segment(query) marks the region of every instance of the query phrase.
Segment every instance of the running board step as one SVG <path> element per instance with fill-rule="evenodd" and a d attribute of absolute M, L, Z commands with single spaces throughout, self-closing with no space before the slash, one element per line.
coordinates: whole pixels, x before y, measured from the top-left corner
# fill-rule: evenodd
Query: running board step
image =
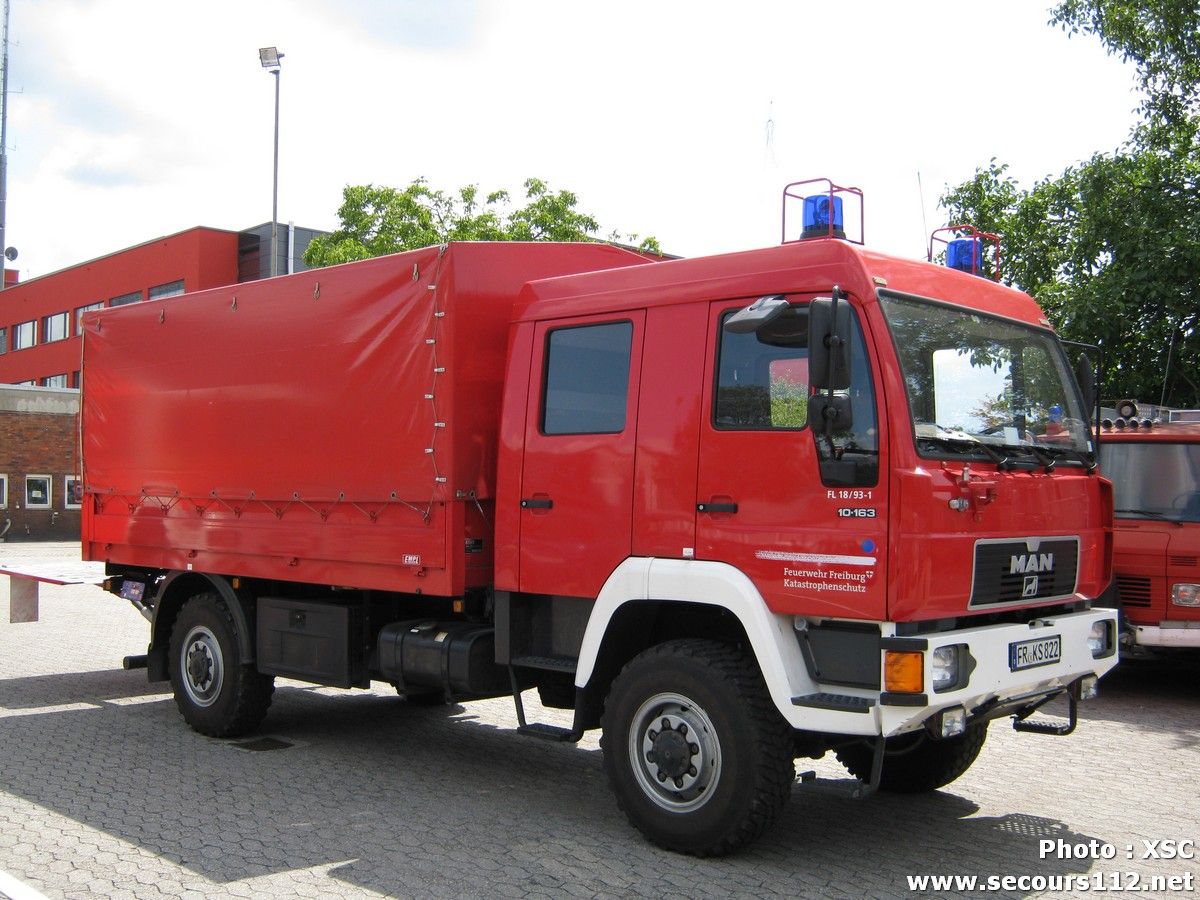
<path fill-rule="evenodd" d="M 873 793 L 873 789 L 867 784 L 856 778 L 831 782 L 827 781 L 818 781 L 816 771 L 804 771 L 797 776 L 797 782 L 802 790 L 806 793 L 857 800 L 864 799 Z"/>
<path fill-rule="evenodd" d="M 571 729 L 542 723 L 529 723 L 518 727 L 518 733 L 524 735 L 554 742 L 577 742 L 580 738 Z"/>
<path fill-rule="evenodd" d="M 572 657 L 552 656 L 541 656 L 527 655 L 512 658 L 511 665 L 517 667 L 530 668 L 568 673 L 572 674 L 576 671 L 578 660 Z"/>
<path fill-rule="evenodd" d="M 576 727 L 572 729 L 541 723 L 527 723 L 520 688 L 516 675 L 514 659 L 514 664 L 508 667 L 518 722 L 517 732 L 523 735 L 551 741 L 576 743 L 583 737 L 583 730 L 579 725 L 578 711 L 576 715 Z"/>
<path fill-rule="evenodd" d="M 829 710 L 859 713 L 868 713 L 875 704 L 875 699 L 829 693 L 815 693 L 811 694 L 793 697 L 791 701 L 794 706 L 801 706 Z"/>
<path fill-rule="evenodd" d="M 1076 727 L 1078 719 L 1077 706 L 1077 701 L 1074 696 L 1068 694 L 1068 721 L 1064 723 L 1048 721 L 1031 721 L 1027 718 L 1045 703 L 1050 697 L 1015 715 L 1013 721 L 1013 727 L 1016 731 L 1055 736 L 1065 736 L 1071 734 Z"/>

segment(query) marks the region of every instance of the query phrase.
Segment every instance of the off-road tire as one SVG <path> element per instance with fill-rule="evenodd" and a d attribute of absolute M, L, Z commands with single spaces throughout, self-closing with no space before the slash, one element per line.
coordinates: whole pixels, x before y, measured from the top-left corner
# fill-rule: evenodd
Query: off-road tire
<path fill-rule="evenodd" d="M 601 744 L 607 778 L 623 813 L 648 840 L 666 849 L 702 856 L 725 855 L 753 841 L 772 824 L 789 798 L 794 780 L 793 731 L 773 705 L 757 666 L 747 654 L 728 644 L 687 638 L 653 646 L 629 662 L 614 681 L 603 708 Z M 676 792 L 673 785 L 682 782 L 686 789 Z"/>
<path fill-rule="evenodd" d="M 969 726 L 963 734 L 952 738 L 934 740 L 924 730 L 887 739 L 879 787 L 880 791 L 909 794 L 924 793 L 939 789 L 964 774 L 976 760 L 986 740 L 988 721 Z M 837 758 L 852 775 L 866 781 L 870 776 L 873 754 L 872 744 L 863 740 L 836 750 Z"/>
<path fill-rule="evenodd" d="M 182 607 L 172 629 L 169 653 L 169 671 L 176 704 L 184 718 L 193 729 L 203 734 L 218 738 L 235 737 L 255 729 L 263 720 L 270 705 L 274 688 L 274 677 L 258 673 L 252 664 L 243 663 L 237 637 L 235 621 L 224 600 L 213 591 L 192 596 Z"/>

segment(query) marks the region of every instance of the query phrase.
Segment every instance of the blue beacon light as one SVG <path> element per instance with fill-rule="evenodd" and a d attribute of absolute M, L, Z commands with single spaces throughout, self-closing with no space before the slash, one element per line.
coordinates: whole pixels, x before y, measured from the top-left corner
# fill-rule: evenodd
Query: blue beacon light
<path fill-rule="evenodd" d="M 962 238 L 948 242 L 946 256 L 946 265 L 951 268 L 971 274 L 983 276 L 983 252 L 982 241 L 978 238 Z"/>
<path fill-rule="evenodd" d="M 843 223 L 843 205 L 842 198 L 823 194 L 805 197 L 803 207 L 803 238 L 828 237 L 845 238 Z"/>

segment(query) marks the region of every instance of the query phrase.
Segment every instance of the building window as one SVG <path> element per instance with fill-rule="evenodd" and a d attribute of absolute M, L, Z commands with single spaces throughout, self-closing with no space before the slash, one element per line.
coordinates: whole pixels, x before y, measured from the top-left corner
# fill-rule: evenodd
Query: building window
<path fill-rule="evenodd" d="M 81 321 L 83 314 L 90 311 L 104 308 L 104 302 L 97 302 L 75 309 L 75 318 L 76 334 L 82 334 L 82 328 Z"/>
<path fill-rule="evenodd" d="M 15 382 L 15 386 L 37 386 L 37 382 L 34 378 L 30 380 L 27 380 Z"/>
<path fill-rule="evenodd" d="M 72 373 L 70 384 L 71 387 L 78 389 L 82 387 L 81 370 L 77 370 Z"/>
<path fill-rule="evenodd" d="M 43 343 L 48 343 L 66 339 L 68 337 L 69 315 L 66 311 L 44 317 L 42 327 Z"/>
<path fill-rule="evenodd" d="M 68 509 L 79 509 L 82 505 L 82 483 L 78 476 L 69 475 L 64 477 L 64 506 Z"/>
<path fill-rule="evenodd" d="M 54 388 L 68 388 L 67 377 L 66 373 L 59 374 L 45 377 L 42 381 L 42 386 Z"/>
<path fill-rule="evenodd" d="M 0 474 L 0 509 L 7 509 L 7 504 L 8 476 L 5 474 Z"/>
<path fill-rule="evenodd" d="M 140 290 L 112 298 L 108 304 L 112 307 L 116 307 L 138 302 L 142 300 L 142 293 Z"/>
<path fill-rule="evenodd" d="M 19 350 L 29 348 L 35 346 L 36 342 L 36 321 L 28 321 L 14 326 L 13 331 L 13 350 Z"/>
<path fill-rule="evenodd" d="M 559 329 L 548 333 L 542 419 L 542 432 L 549 435 L 621 433 L 625 428 L 633 328 L 630 321 Z"/>
<path fill-rule="evenodd" d="M 48 509 L 51 505 L 51 488 L 52 480 L 50 475 L 27 475 L 25 479 L 26 507 L 32 509 Z"/>
<path fill-rule="evenodd" d="M 0 328 L 0 354 L 7 352 L 7 328 Z"/>
<path fill-rule="evenodd" d="M 149 300 L 161 299 L 180 295 L 184 293 L 184 281 L 182 279 L 153 287 L 149 288 Z"/>

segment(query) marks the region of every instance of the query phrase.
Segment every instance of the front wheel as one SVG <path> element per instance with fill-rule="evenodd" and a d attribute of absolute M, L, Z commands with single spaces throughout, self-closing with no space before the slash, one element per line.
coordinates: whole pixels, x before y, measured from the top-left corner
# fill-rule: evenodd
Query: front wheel
<path fill-rule="evenodd" d="M 789 797 L 794 777 L 791 729 L 775 709 L 756 666 L 743 652 L 722 643 L 700 640 L 677 640 L 653 647 L 632 660 L 616 678 L 604 706 L 602 742 L 605 769 L 619 805 L 632 823 L 651 841 L 667 849 L 701 855 L 725 855 L 757 838 L 775 819 Z"/>
<path fill-rule="evenodd" d="M 223 599 L 211 592 L 197 595 L 188 600 L 181 609 L 172 629 L 169 654 L 169 670 L 176 703 L 185 720 L 198 732 L 215 737 L 233 737 L 246 733 L 256 727 L 266 715 L 274 689 L 274 677 L 259 674 L 252 664 L 242 663 L 234 619 Z"/>
<path fill-rule="evenodd" d="M 879 789 L 886 792 L 901 793 L 925 793 L 941 788 L 964 774 L 976 760 L 985 742 L 989 722 L 972 724 L 959 736 L 938 740 L 933 739 L 923 730 L 886 739 Z M 865 781 L 870 777 L 873 749 L 869 742 L 858 742 L 836 750 L 837 758 L 851 774 Z"/>

